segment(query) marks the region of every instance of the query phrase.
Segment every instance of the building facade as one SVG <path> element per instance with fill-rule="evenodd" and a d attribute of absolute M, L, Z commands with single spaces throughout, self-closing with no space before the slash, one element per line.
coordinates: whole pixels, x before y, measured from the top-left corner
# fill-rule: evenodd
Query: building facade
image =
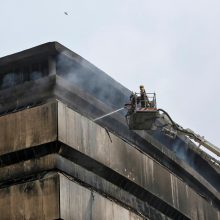
<path fill-rule="evenodd" d="M 124 105 L 130 97 L 130 91 L 90 63 L 78 55 L 56 42 L 51 42 L 0 59 L 0 190 L 0 219 L 48 219 L 81 220 L 88 219 L 99 220 L 110 219 L 114 220 L 147 219 L 151 220 L 182 219 L 216 220 L 220 219 L 219 166 L 194 150 L 194 146 L 181 136 L 171 140 L 158 130 L 150 133 L 143 131 L 132 131 L 128 129 L 123 111 L 97 121 L 92 120 Z"/>

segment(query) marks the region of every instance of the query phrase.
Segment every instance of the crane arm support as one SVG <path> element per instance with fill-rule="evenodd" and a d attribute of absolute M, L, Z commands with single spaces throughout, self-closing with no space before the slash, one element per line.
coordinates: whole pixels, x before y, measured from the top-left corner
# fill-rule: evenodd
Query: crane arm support
<path fill-rule="evenodd" d="M 191 139 L 192 139 L 196 142 L 203 146 L 213 153 L 219 157 L 220 157 L 220 150 L 219 148 L 208 141 L 201 136 L 197 134 L 193 131 L 190 129 L 185 129 L 180 126 L 174 122 L 167 112 L 166 111 L 162 109 L 158 109 L 157 111 L 161 111 L 162 112 L 168 117 L 174 128 L 175 129 L 179 132 L 186 135 L 187 136 Z"/>

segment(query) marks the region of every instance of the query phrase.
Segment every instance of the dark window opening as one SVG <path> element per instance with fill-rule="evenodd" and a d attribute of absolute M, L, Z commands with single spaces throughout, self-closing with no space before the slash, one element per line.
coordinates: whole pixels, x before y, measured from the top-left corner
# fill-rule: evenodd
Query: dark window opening
<path fill-rule="evenodd" d="M 48 75 L 48 63 L 47 61 L 43 61 L 45 62 L 35 63 L 31 64 L 22 66 L 21 67 L 13 68 L 9 71 L 4 73 L 0 73 L 0 89 L 6 89 L 11 87 L 17 85 L 21 84 L 27 81 L 30 81 L 37 80 Z"/>

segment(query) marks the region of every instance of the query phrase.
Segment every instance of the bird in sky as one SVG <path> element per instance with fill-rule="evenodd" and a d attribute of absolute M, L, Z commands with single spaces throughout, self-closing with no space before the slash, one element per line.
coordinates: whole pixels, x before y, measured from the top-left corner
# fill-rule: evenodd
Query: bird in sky
<path fill-rule="evenodd" d="M 68 15 L 68 13 L 66 12 L 63 13 L 66 15 Z"/>

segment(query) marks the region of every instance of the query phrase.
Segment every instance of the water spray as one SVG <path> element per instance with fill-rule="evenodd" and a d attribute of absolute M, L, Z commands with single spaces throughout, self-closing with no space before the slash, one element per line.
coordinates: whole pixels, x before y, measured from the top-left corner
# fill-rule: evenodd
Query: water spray
<path fill-rule="evenodd" d="M 113 114 L 120 111 L 124 109 L 124 107 L 121 108 L 106 114 L 93 120 L 94 121 L 96 121 L 103 118 Z"/>

